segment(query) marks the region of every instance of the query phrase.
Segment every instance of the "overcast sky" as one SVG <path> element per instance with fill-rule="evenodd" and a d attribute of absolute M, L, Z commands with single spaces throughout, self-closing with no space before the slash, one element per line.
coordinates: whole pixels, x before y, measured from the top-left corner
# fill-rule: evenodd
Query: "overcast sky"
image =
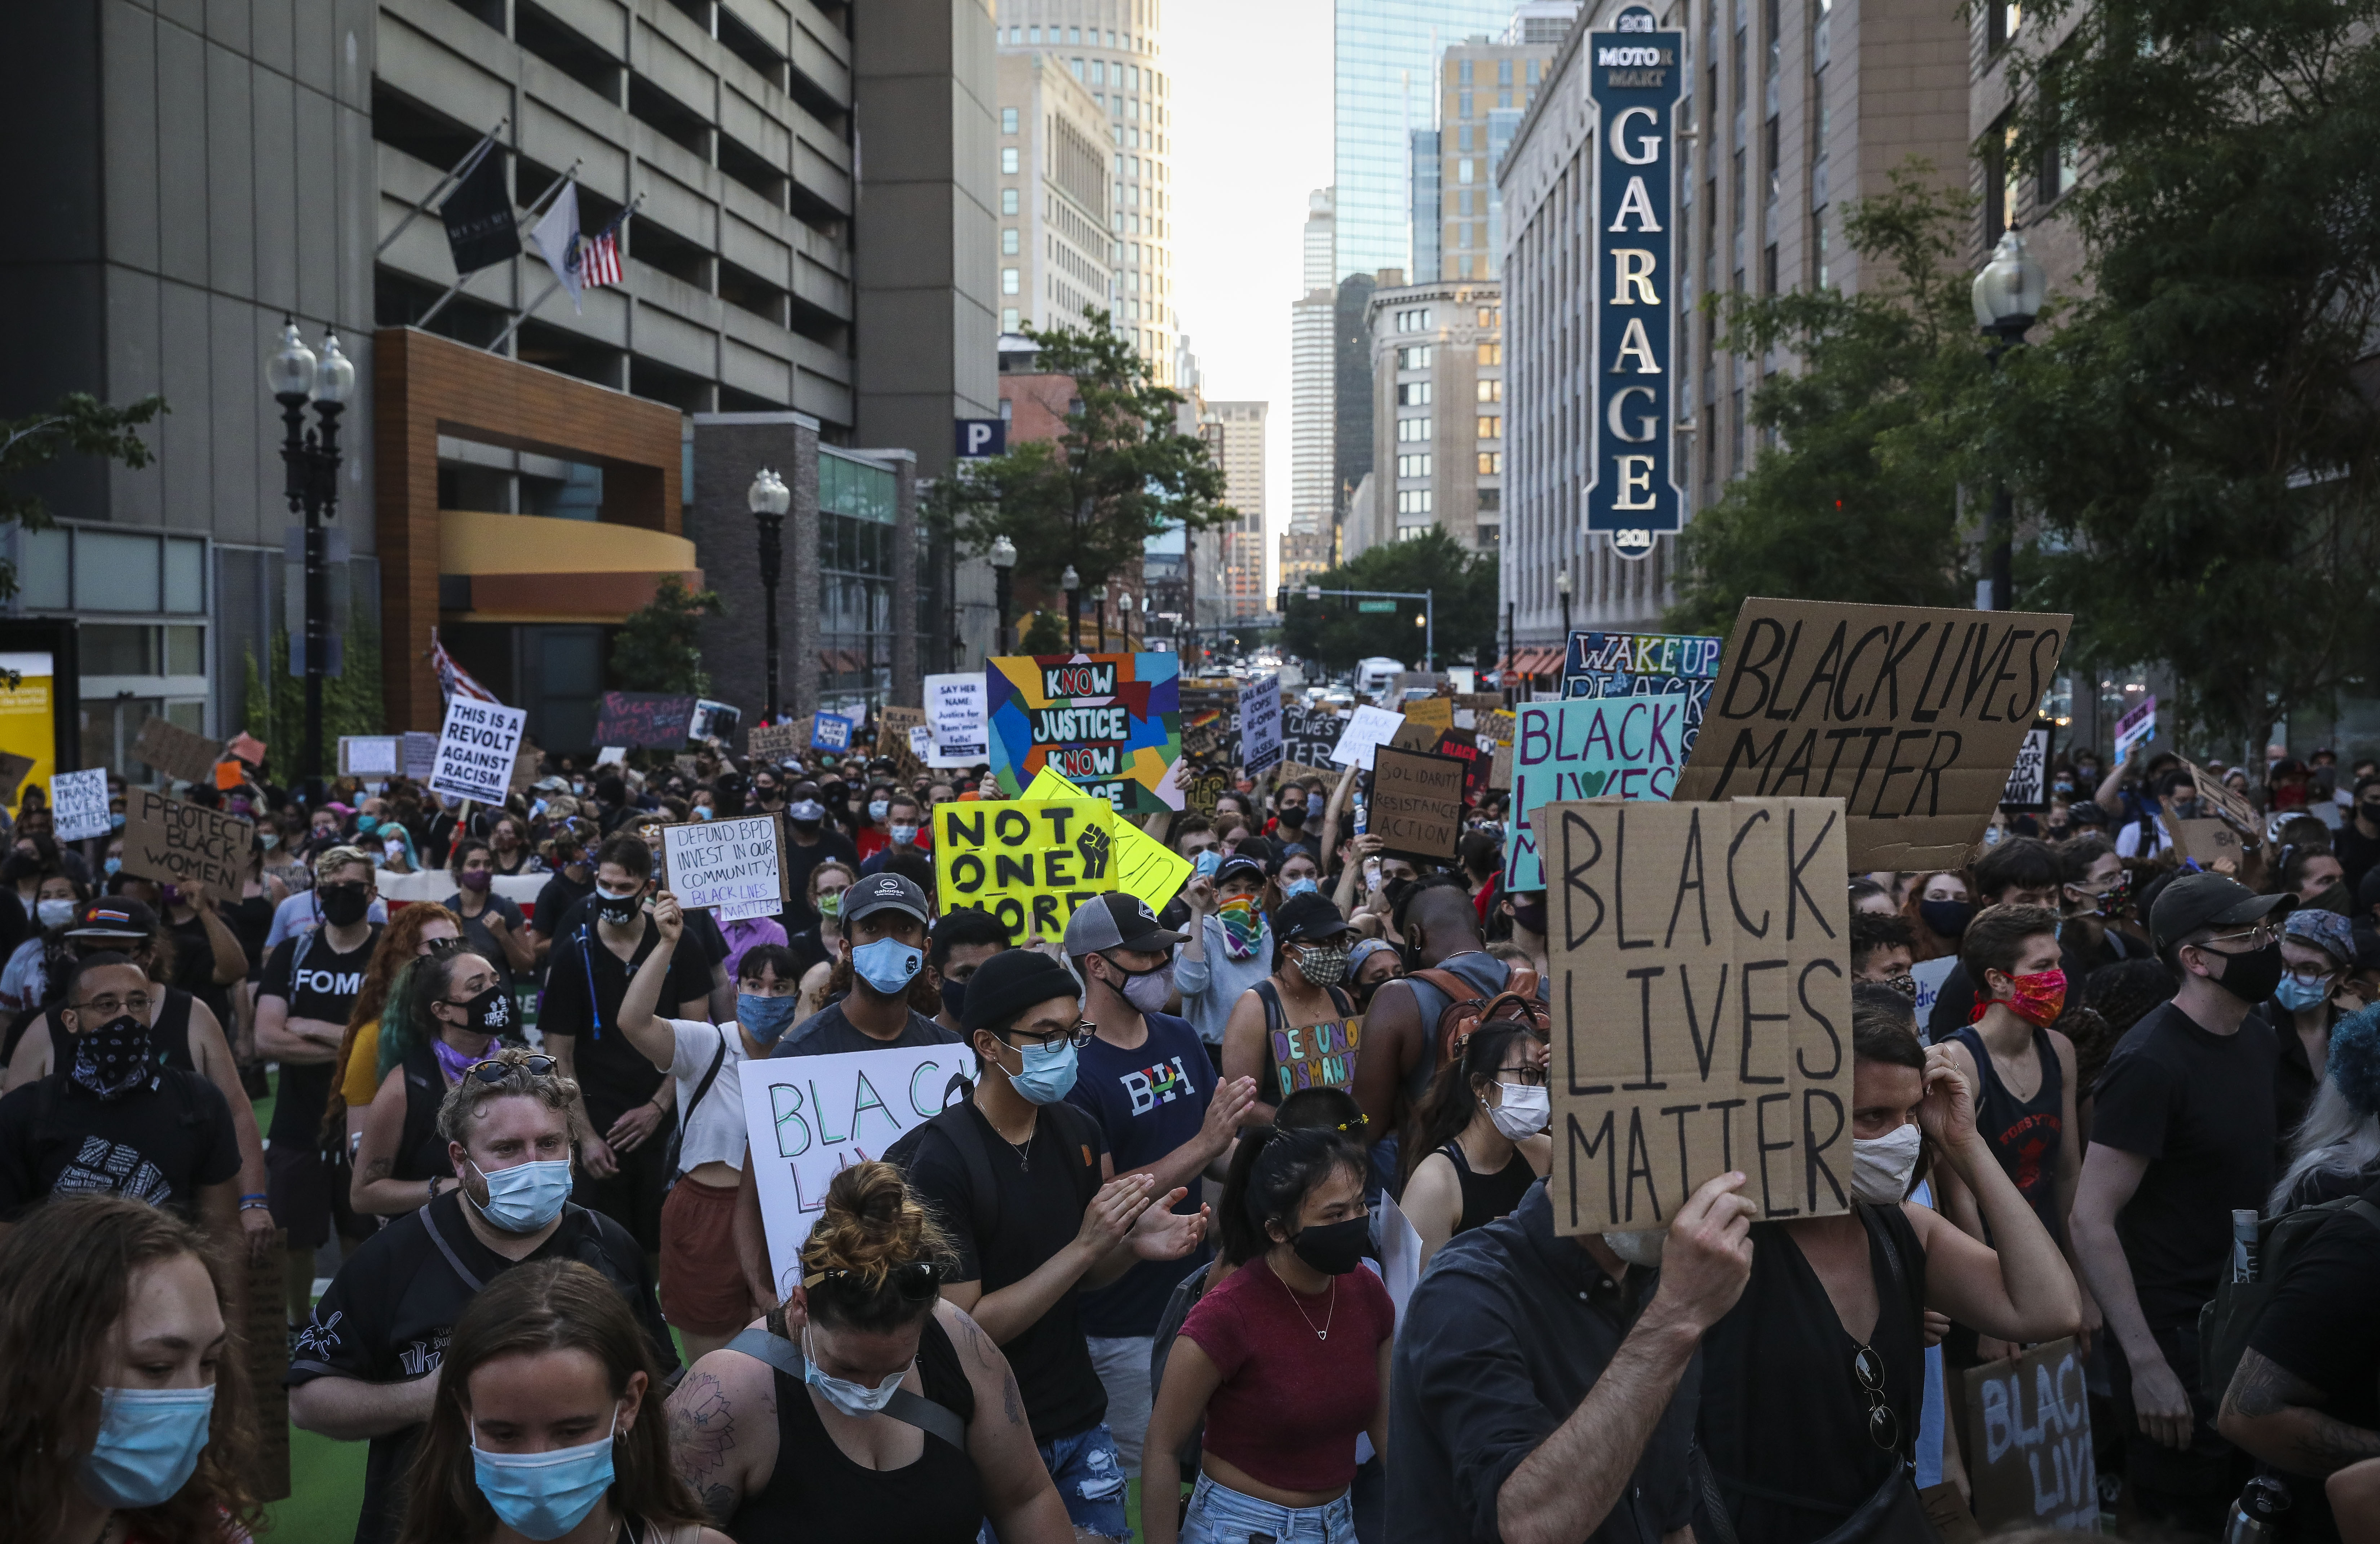
<path fill-rule="evenodd" d="M 1174 80 L 1175 303 L 1180 326 L 1190 337 L 1208 399 L 1267 401 L 1266 592 L 1276 583 L 1279 541 L 1289 513 L 1291 384 L 1290 307 L 1300 295 L 1301 243 L 1308 193 L 1332 177 L 1332 13 L 1330 0 L 1176 0 L 1165 9 L 1164 57 Z"/>

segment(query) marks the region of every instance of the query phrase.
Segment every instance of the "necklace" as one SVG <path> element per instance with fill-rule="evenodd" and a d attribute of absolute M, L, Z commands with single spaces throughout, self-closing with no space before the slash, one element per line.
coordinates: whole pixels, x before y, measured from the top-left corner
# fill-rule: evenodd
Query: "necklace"
<path fill-rule="evenodd" d="M 1038 1112 L 1034 1126 L 1028 1128 L 1028 1134 L 1023 1144 L 1011 1140 L 987 1116 L 985 1124 L 991 1127 L 1003 1143 L 1008 1146 L 1016 1153 L 1021 1171 L 1030 1173 L 1029 1149 L 1038 1126 Z"/>
<path fill-rule="evenodd" d="M 1327 1342 L 1328 1331 L 1335 1313 L 1335 1296 L 1336 1278 L 1332 1277 L 1330 1283 L 1329 1303 L 1323 1326 L 1317 1328 L 1305 1313 L 1294 1292 L 1285 1281 L 1281 1281 L 1285 1292 L 1290 1295 L 1293 1307 L 1310 1330 L 1315 1332 L 1318 1341 Z M 1276 1275 L 1276 1281 L 1281 1280 Z"/>

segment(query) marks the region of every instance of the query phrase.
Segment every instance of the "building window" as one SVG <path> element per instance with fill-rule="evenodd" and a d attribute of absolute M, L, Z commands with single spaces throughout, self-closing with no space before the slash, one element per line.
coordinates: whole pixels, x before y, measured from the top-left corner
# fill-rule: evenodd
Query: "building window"
<path fill-rule="evenodd" d="M 820 458 L 820 706 L 841 709 L 882 703 L 889 688 L 893 631 L 916 626 L 915 619 L 896 618 L 892 608 L 895 494 L 892 472 L 821 449 Z"/>
<path fill-rule="evenodd" d="M 1002 250 L 1003 255 L 1016 256 L 1020 250 L 1019 233 L 1015 227 L 1004 227 L 1002 233 Z"/>
<path fill-rule="evenodd" d="M 1397 494 L 1397 511 L 1400 516 L 1415 515 L 1427 517 L 1432 513 L 1433 504 L 1432 491 L 1425 490 L 1401 490 Z"/>
<path fill-rule="evenodd" d="M 1500 403 L 1502 399 L 1502 382 L 1499 380 L 1483 380 L 1476 382 L 1476 400 L 1483 403 Z"/>
<path fill-rule="evenodd" d="M 1014 295 L 1020 293 L 1020 274 L 1018 269 L 1011 267 L 1002 269 L 1002 290 L 1003 294 Z"/>
<path fill-rule="evenodd" d="M 1431 368 L 1432 346 L 1424 345 L 1400 347 L 1396 350 L 1398 370 L 1422 370 Z"/>
<path fill-rule="evenodd" d="M 1001 212 L 1003 215 L 1014 216 L 1019 213 L 1019 192 L 1015 188 L 1002 188 L 1001 195 Z"/>
<path fill-rule="evenodd" d="M 1513 84 L 1512 61 L 1508 57 L 1499 60 L 1499 86 L 1508 87 Z"/>
<path fill-rule="evenodd" d="M 1483 416 L 1476 419 L 1475 438 L 1482 440 L 1493 440 L 1501 438 L 1501 416 Z"/>
<path fill-rule="evenodd" d="M 1470 158 L 1463 158 L 1458 161 L 1458 181 L 1467 186 L 1475 181 L 1475 161 Z"/>
<path fill-rule="evenodd" d="M 1431 402 L 1431 383 L 1426 382 L 1402 383 L 1397 387 L 1397 405 L 1402 406 L 1426 406 Z"/>
<path fill-rule="evenodd" d="M 1427 331 L 1431 328 L 1431 311 L 1427 309 L 1399 310 L 1396 314 L 1395 330 L 1402 333 Z"/>
<path fill-rule="evenodd" d="M 1764 249 L 1763 261 L 1763 294 L 1773 296 L 1779 293 L 1779 246 L 1772 242 Z"/>
<path fill-rule="evenodd" d="M 1474 79 L 1475 61 L 1469 58 L 1463 58 L 1458 65 L 1458 79 L 1462 85 L 1470 85 Z"/>
<path fill-rule="evenodd" d="M 1002 327 L 1004 332 L 1014 333 L 1018 330 L 1020 322 L 1020 312 L 1017 307 L 1003 308 Z M 1002 402 L 1003 418 L 1008 417 L 1009 402 L 1004 398 Z"/>
<path fill-rule="evenodd" d="M 1984 196 L 1983 208 L 1985 246 L 1988 249 L 2011 226 L 2016 212 L 2018 188 L 2009 149 L 2016 132 L 2013 122 L 2004 119 L 1985 137 Z"/>
<path fill-rule="evenodd" d="M 1476 345 L 1476 365 L 1483 367 L 1495 367 L 1503 364 L 1501 342 L 1482 342 Z"/>
<path fill-rule="evenodd" d="M 1014 106 L 1002 108 L 1002 131 L 1006 134 L 1016 134 L 1019 129 L 1019 110 Z"/>
<path fill-rule="evenodd" d="M 1429 416 L 1402 418 L 1397 420 L 1396 438 L 1401 443 L 1427 442 L 1430 440 L 1432 420 Z"/>
<path fill-rule="evenodd" d="M 1432 456 L 1427 453 L 1401 456 L 1397 456 L 1397 476 L 1401 479 L 1415 478 L 1426 479 L 1432 475 Z"/>
<path fill-rule="evenodd" d="M 1813 215 L 1814 235 L 1813 243 L 1815 258 L 1815 280 L 1818 289 L 1831 288 L 1829 241 L 1824 210 Z"/>
<path fill-rule="evenodd" d="M 1499 451 L 1481 451 L 1476 454 L 1477 472 L 1479 476 L 1499 476 L 1501 471 L 1502 452 Z"/>
<path fill-rule="evenodd" d="M 1458 93 L 1459 99 L 1458 117 L 1467 120 L 1474 116 L 1473 93 L 1466 90 Z"/>
<path fill-rule="evenodd" d="M 1987 3 L 1983 6 L 1986 18 L 1989 46 L 1994 50 L 2001 48 L 2013 39 L 2021 28 L 2023 6 L 2019 3 Z"/>
<path fill-rule="evenodd" d="M 2041 207 L 2053 203 L 2074 187 L 2079 177 L 2079 166 L 2073 148 L 2055 117 L 2058 97 L 2058 68 L 2055 63 L 2045 73 L 2041 87 L 2053 110 L 2046 142 L 2041 146 L 2035 202 Z"/>
<path fill-rule="evenodd" d="M 1010 146 L 1002 148 L 1001 156 L 1001 168 L 1003 175 L 1017 175 L 1020 168 L 1020 152 L 1018 147 Z"/>

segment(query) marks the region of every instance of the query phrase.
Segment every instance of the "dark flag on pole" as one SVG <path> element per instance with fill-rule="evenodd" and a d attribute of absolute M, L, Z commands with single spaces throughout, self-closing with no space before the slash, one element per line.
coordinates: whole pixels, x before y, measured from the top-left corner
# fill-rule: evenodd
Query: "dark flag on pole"
<path fill-rule="evenodd" d="M 443 202 L 440 212 L 448 237 L 452 257 L 458 274 L 466 274 L 514 257 L 522 250 L 507 181 L 505 161 L 502 149 L 492 149 Z"/>

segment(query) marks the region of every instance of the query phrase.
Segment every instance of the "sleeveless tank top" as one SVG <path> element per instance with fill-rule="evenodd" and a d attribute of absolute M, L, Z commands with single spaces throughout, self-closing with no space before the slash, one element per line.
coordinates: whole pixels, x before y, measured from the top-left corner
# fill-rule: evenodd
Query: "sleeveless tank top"
<path fill-rule="evenodd" d="M 768 1484 L 741 1506 L 723 1530 L 738 1540 L 757 1541 L 802 1538 L 869 1540 L 869 1544 L 973 1544 L 984 1522 L 983 1490 L 969 1455 L 928 1433 L 917 1462 L 884 1472 L 861 1466 L 844 1454 L 827 1432 L 803 1382 L 773 1369 L 778 1413 L 778 1453 Z M 947 1332 L 929 1313 L 920 1337 L 917 1360 L 925 1397 L 971 1421 L 975 1406 L 973 1390 Z"/>
<path fill-rule="evenodd" d="M 189 1042 L 192 994 L 178 987 L 164 987 L 164 1003 L 151 1029 L 152 1057 L 162 1065 L 190 1072 L 198 1072 Z M 51 1041 L 53 1070 L 69 1064 L 72 1059 L 71 1039 L 56 1019 L 56 1002 L 43 1010 L 42 1021 Z"/>
<path fill-rule="evenodd" d="M 1471 1168 L 1458 1140 L 1447 1142 L 1438 1150 L 1450 1158 L 1459 1179 L 1463 1208 L 1452 1233 L 1460 1234 L 1510 1214 L 1537 1178 L 1527 1159 L 1516 1149 L 1501 1170 L 1483 1175 Z"/>
<path fill-rule="evenodd" d="M 1962 1027 L 1955 1036 L 1974 1060 L 1982 1079 L 1975 1114 L 1978 1131 L 1990 1145 L 2002 1168 L 2055 1240 L 2063 1240 L 2056 1197 L 2058 1160 L 2062 1139 L 2062 1068 L 2046 1031 L 2037 1027 L 2033 1031 L 2034 1048 L 2042 1068 L 2042 1083 L 2031 1100 L 2019 1100 L 2001 1080 L 1977 1029 Z"/>
<path fill-rule="evenodd" d="M 452 1175 L 453 1170 L 446 1141 L 435 1131 L 436 1119 L 448 1088 L 433 1050 L 426 1043 L 412 1047 L 403 1060 L 406 1114 L 391 1177 L 401 1180 L 423 1180 Z"/>
<path fill-rule="evenodd" d="M 1275 1105 L 1297 1089 L 1318 1087 L 1352 1089 L 1356 1058 L 1361 1047 L 1363 1019 L 1346 992 L 1335 985 L 1326 989 L 1341 1018 L 1330 1023 L 1291 1027 L 1277 984 L 1269 978 L 1253 987 L 1266 1015 L 1265 1060 L 1259 1080 L 1258 1098 Z"/>

